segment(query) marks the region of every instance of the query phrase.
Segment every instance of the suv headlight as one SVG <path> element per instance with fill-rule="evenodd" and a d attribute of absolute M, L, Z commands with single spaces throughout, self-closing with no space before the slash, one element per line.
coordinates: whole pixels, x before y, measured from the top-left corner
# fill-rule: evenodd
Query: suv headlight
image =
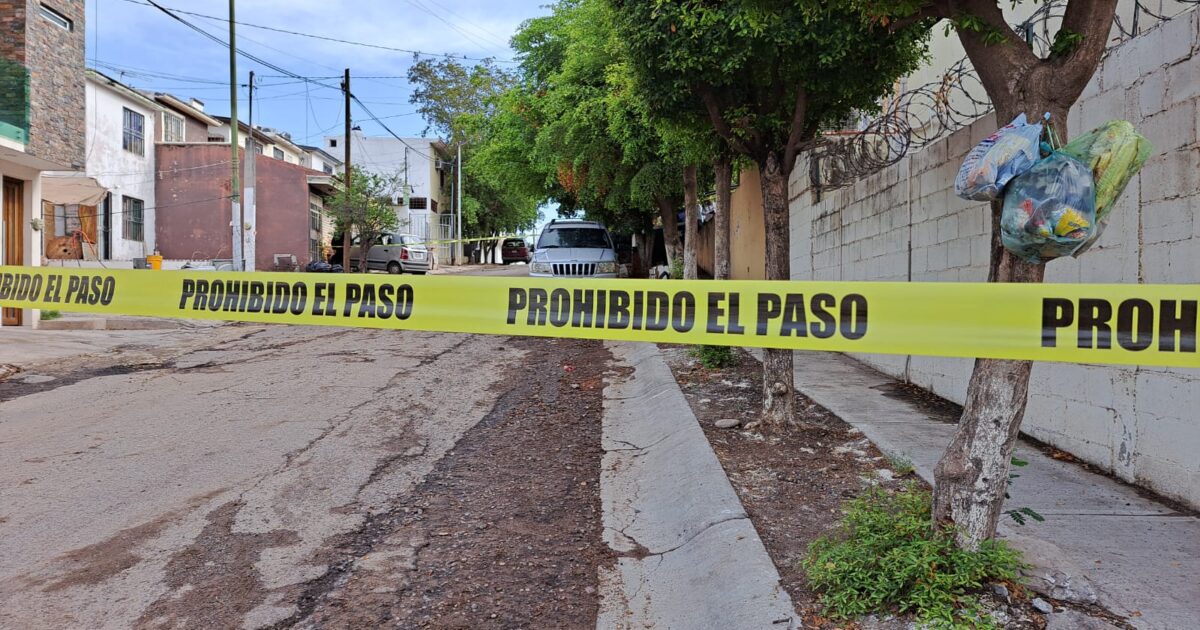
<path fill-rule="evenodd" d="M 609 262 L 601 262 L 597 264 L 596 269 L 596 273 L 600 273 L 604 274 L 609 273 L 617 273 L 617 262 Z"/>
<path fill-rule="evenodd" d="M 548 274 L 552 273 L 552 268 L 550 263 L 540 262 L 535 262 L 530 265 L 530 269 L 531 273 L 543 273 Z"/>

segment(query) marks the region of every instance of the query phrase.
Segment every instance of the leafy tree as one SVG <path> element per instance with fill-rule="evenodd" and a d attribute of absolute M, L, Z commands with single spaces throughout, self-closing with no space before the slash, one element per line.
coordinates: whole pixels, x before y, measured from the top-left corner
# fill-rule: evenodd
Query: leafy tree
<path fill-rule="evenodd" d="M 367 271 L 366 258 L 369 248 L 383 235 L 395 231 L 398 226 L 398 218 L 390 202 L 402 184 L 399 176 L 387 176 L 351 169 L 350 186 L 346 186 L 345 174 L 340 174 L 335 178 L 339 185 L 336 193 L 325 205 L 326 211 L 335 218 L 343 237 L 343 261 L 348 263 L 350 248 L 348 244 L 350 234 L 354 233 L 361 243 L 357 267 L 362 273 Z"/>
<path fill-rule="evenodd" d="M 1114 16 L 1116 0 L 1068 0 L 1053 44 L 1042 57 L 1005 21 L 1001 4 L 995 0 L 855 0 L 855 4 L 878 24 L 902 28 L 910 24 L 929 24 L 944 17 L 953 25 L 995 109 L 998 123 L 1002 124 L 1025 112 L 1033 120 L 1049 112 L 1054 133 L 1066 141 L 1068 112 L 1090 80 L 1102 56 Z M 1032 366 L 1030 361 L 977 359 L 969 383 L 966 406 L 954 438 L 935 470 L 934 520 L 956 525 L 960 544 L 973 548 L 995 535 L 1008 480 L 1009 465 L 1025 409 Z M 1002 203 L 992 202 L 992 235 L 988 282 L 1043 282 L 1045 266 L 1027 263 L 1013 256 L 1001 245 L 999 225 Z"/>
<path fill-rule="evenodd" d="M 878 23 L 870 24 L 846 6 L 791 0 L 609 0 L 642 96 L 654 112 L 670 113 L 702 105 L 714 130 L 734 152 L 753 161 L 761 171 L 766 233 L 766 270 L 769 281 L 790 279 L 787 184 L 798 154 L 815 138 L 822 124 L 846 118 L 854 109 L 872 109 L 896 78 L 914 70 L 924 55 L 924 31 L 913 27 L 892 30 Z M 767 427 L 781 427 L 794 422 L 792 353 L 781 350 L 765 351 L 763 420 Z"/>

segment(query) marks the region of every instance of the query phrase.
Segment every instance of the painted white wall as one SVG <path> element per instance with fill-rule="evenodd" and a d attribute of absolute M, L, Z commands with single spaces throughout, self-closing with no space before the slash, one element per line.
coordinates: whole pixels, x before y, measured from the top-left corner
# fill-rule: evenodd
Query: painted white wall
<path fill-rule="evenodd" d="M 157 126 L 157 109 L 142 101 L 89 77 L 86 83 L 86 172 L 111 193 L 112 215 L 111 235 L 112 247 L 108 257 L 115 260 L 127 260 L 153 254 L 155 245 L 155 224 L 156 220 L 155 197 L 156 174 L 155 159 L 155 142 L 159 137 Z M 144 148 L 142 155 L 123 149 L 124 108 L 137 112 L 145 117 Z M 144 241 L 127 240 L 124 227 L 123 199 L 127 197 L 141 199 L 144 207 Z M 161 212 L 179 211 L 171 208 L 163 208 Z"/>
<path fill-rule="evenodd" d="M 448 158 L 439 155 L 433 145 L 437 140 L 422 138 L 405 138 L 403 142 L 393 137 L 368 137 L 357 131 L 352 138 L 351 155 L 352 167 L 364 169 L 369 172 L 386 176 L 396 176 L 409 185 L 411 197 L 423 197 L 438 203 L 439 212 L 445 212 L 449 209 L 448 200 L 444 198 L 435 160 Z M 331 154 L 342 155 L 344 151 L 344 136 L 325 136 L 322 148 Z"/>
<path fill-rule="evenodd" d="M 1067 258 L 1048 263 L 1046 281 L 1063 283 L 1194 284 L 1200 282 L 1200 133 L 1200 11 L 1194 11 L 1123 44 L 1110 53 L 1070 113 L 1069 128 L 1074 136 L 1117 117 L 1130 121 L 1154 144 L 1154 153 L 1114 207 L 1098 245 L 1078 259 Z M 990 222 L 987 204 L 962 200 L 953 193 L 954 178 L 966 152 L 995 129 L 994 115 L 989 115 L 883 170 L 813 202 L 806 155 L 795 168 L 790 186 L 791 210 L 792 279 L 983 282 L 987 275 Z M 1200 369 L 1035 363 L 1023 431 L 1132 482 L 1200 508 L 1200 418 Z M 853 355 L 876 368 L 962 403 L 972 368 L 971 360 L 921 356 Z"/>

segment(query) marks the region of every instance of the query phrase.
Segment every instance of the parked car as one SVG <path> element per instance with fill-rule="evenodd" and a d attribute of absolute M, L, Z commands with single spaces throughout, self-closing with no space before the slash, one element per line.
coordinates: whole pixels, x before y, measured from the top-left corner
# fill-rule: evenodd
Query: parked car
<path fill-rule="evenodd" d="M 430 270 L 432 255 L 419 237 L 407 234 L 385 234 L 367 251 L 367 271 L 377 270 L 395 274 L 405 273 L 424 274 Z M 352 240 L 351 253 L 351 271 L 357 273 L 361 249 L 361 241 L 357 237 Z"/>
<path fill-rule="evenodd" d="M 511 238 L 503 241 L 501 247 L 501 256 L 503 264 L 510 264 L 514 262 L 521 262 L 530 263 L 532 259 L 532 255 L 524 239 L 516 238 Z"/>
<path fill-rule="evenodd" d="M 537 242 L 530 266 L 530 275 L 538 277 L 584 277 L 617 278 L 618 265 L 612 240 L 607 230 L 600 223 L 578 220 L 552 220 L 543 230 Z"/>

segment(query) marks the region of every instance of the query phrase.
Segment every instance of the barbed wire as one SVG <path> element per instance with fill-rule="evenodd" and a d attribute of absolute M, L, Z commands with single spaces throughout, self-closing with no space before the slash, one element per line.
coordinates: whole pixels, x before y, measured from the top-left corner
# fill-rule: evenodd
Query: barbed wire
<path fill-rule="evenodd" d="M 886 99 L 877 118 L 860 120 L 857 131 L 828 132 L 812 151 L 810 176 L 815 187 L 822 190 L 833 190 L 851 185 L 860 179 L 897 163 L 909 153 L 920 149 L 990 112 L 992 108 L 983 85 L 968 58 L 964 57 L 952 65 L 939 79 Z M 1119 11 L 1114 17 L 1109 50 L 1164 22 L 1168 21 L 1200 5 L 1200 0 L 1159 0 L 1157 10 L 1152 10 L 1144 0 L 1136 0 L 1125 15 Z M 1043 4 L 1027 19 L 1012 27 L 1043 58 L 1049 55 L 1058 26 L 1061 22 L 1068 0 L 1052 0 Z M 1174 5 L 1179 11 L 1169 14 L 1164 5 Z"/>

